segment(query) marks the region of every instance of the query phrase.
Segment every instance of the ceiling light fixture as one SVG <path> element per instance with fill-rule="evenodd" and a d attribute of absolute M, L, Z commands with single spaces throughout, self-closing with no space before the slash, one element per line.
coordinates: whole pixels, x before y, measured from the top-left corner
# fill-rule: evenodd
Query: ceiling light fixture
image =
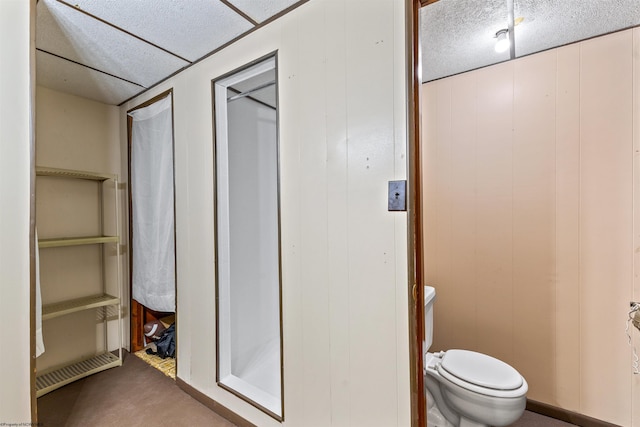
<path fill-rule="evenodd" d="M 504 52 L 508 50 L 510 46 L 510 41 L 508 37 L 508 29 L 502 29 L 497 32 L 495 36 L 496 40 L 495 49 L 496 52 L 500 53 Z"/>

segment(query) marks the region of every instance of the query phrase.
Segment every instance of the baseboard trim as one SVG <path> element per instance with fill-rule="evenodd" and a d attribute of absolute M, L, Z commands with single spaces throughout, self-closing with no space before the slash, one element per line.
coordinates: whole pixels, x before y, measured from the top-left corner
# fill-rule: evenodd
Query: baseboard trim
<path fill-rule="evenodd" d="M 239 427 L 258 427 L 248 421 L 206 395 L 188 384 L 183 380 L 177 377 L 176 378 L 176 383 L 180 389 L 216 413 Z"/>
<path fill-rule="evenodd" d="M 621 427 L 621 426 L 593 418 L 588 416 L 563 409 L 548 404 L 527 399 L 526 409 L 530 411 L 566 422 L 574 424 L 583 427 Z"/>
<path fill-rule="evenodd" d="M 616 424 L 611 423 L 557 407 L 548 404 L 527 399 L 526 409 L 533 412 L 569 423 L 583 427 L 623 427 Z M 192 397 L 219 415 L 240 427 L 258 427 L 191 386 L 181 379 L 176 377 L 176 385 Z"/>

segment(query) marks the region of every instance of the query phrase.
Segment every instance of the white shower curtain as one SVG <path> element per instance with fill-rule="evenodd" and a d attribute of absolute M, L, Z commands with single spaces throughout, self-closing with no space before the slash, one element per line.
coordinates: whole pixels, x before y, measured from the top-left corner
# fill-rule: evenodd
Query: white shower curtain
<path fill-rule="evenodd" d="M 128 113 L 132 118 L 131 167 L 132 214 L 132 249 L 133 253 L 132 272 L 132 297 L 140 303 L 153 310 L 167 312 L 175 312 L 175 266 L 173 154 L 172 117 L 171 95 L 146 107 Z"/>

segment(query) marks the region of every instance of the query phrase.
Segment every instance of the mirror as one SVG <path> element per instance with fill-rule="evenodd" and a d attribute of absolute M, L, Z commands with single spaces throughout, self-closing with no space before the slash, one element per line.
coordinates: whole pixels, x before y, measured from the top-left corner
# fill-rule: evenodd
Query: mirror
<path fill-rule="evenodd" d="M 217 354 L 217 381 L 220 386 L 244 399 L 280 421 L 283 417 L 280 251 L 277 74 L 276 56 L 271 57 L 213 81 L 214 97 L 216 200 Z"/>

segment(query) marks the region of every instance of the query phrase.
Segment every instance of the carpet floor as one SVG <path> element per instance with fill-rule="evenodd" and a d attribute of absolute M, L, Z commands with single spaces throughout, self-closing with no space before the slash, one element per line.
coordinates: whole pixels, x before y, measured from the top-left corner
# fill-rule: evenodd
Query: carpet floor
<path fill-rule="evenodd" d="M 234 424 L 219 416 L 181 390 L 172 379 L 133 355 L 125 353 L 123 366 L 105 371 L 75 382 L 38 398 L 38 419 L 40 427 L 69 427 L 84 426 L 105 427 L 167 426 L 184 427 L 234 427 Z M 574 425 L 526 411 L 524 416 L 509 427 L 569 427 Z"/>
<path fill-rule="evenodd" d="M 125 353 L 124 362 L 121 367 L 113 368 L 72 383 L 38 398 L 38 424 L 43 427 L 58 427 L 93 426 L 97 427 L 174 426 L 189 426 L 234 427 L 234 424 L 219 416 L 181 390 L 173 380 L 135 356 Z"/>

